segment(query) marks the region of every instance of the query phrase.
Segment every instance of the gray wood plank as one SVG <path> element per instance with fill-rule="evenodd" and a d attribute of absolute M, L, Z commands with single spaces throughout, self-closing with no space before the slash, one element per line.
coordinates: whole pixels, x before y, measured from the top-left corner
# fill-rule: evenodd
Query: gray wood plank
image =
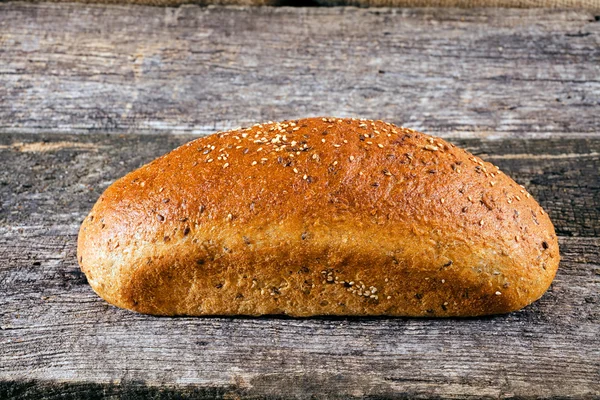
<path fill-rule="evenodd" d="M 0 132 L 43 133 L 180 133 L 203 134 L 251 122 L 320 115 L 355 116 L 382 119 L 448 137 L 598 137 L 600 119 L 600 23 L 590 11 L 478 9 L 243 8 L 183 6 L 179 8 L 159 8 L 136 6 L 0 2 Z"/>
<path fill-rule="evenodd" d="M 562 262 L 555 282 L 543 298 L 526 309 L 505 316 L 465 319 L 347 318 L 154 318 L 110 307 L 93 293 L 75 262 L 77 225 L 104 188 L 117 177 L 192 138 L 188 136 L 154 135 L 0 134 L 0 159 L 4 160 L 0 174 L 0 270 L 0 398 L 97 398 L 101 394 L 115 398 L 282 398 L 349 398 L 432 397 L 436 398 L 581 397 L 600 396 L 600 287 L 599 188 L 600 144 L 599 139 L 521 140 L 458 139 L 453 142 L 495 163 L 526 186 L 550 213 L 560 234 Z"/>
<path fill-rule="evenodd" d="M 119 177 L 149 161 L 194 138 L 194 136 L 176 135 L 124 135 L 0 134 L 0 157 L 3 161 L 3 167 L 0 171 L 0 226 L 32 226 L 70 224 L 83 218 L 104 189 Z M 493 141 L 478 139 L 454 139 L 454 143 L 495 164 L 519 183 L 524 185 L 550 215 L 555 225 L 558 235 L 600 237 L 600 139 L 542 139 L 530 140 L 510 139 Z"/>
<path fill-rule="evenodd" d="M 473 319 L 335 318 L 292 319 L 282 318 L 158 318 L 140 315 L 110 307 L 93 293 L 78 269 L 75 258 L 76 224 L 58 229 L 32 228 L 0 231 L 0 246 L 10 267 L 2 266 L 0 284 L 3 293 L 0 297 L 0 378 L 25 385 L 28 380 L 83 383 L 90 382 L 98 385 L 140 383 L 146 386 L 163 386 L 210 388 L 253 396 L 287 395 L 301 398 L 334 396 L 345 397 L 408 395 L 451 397 L 544 397 L 600 395 L 600 352 L 598 348 L 600 289 L 599 238 L 560 238 L 563 262 L 551 290 L 538 302 L 524 310 L 506 316 Z"/>

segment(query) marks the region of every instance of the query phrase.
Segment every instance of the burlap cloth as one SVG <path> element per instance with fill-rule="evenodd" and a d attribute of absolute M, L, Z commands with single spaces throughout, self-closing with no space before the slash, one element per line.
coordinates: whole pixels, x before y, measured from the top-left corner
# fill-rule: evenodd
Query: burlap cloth
<path fill-rule="evenodd" d="M 183 4 L 214 5 L 251 5 L 290 6 L 347 6 L 370 7 L 459 7 L 463 8 L 486 7 L 527 8 L 561 8 L 584 9 L 600 11 L 600 0 L 74 0 L 81 2 L 88 3 L 141 4 L 163 6 L 175 6 Z M 50 0 L 54 1 L 74 1 L 72 0 Z"/>
<path fill-rule="evenodd" d="M 318 0 L 318 3 L 324 5 L 341 5 L 401 7 L 461 7 L 465 8 L 480 7 L 498 7 L 521 8 L 577 8 L 600 9 L 600 0 Z"/>
<path fill-rule="evenodd" d="M 600 0 L 319 0 L 318 2 L 323 5 L 340 5 L 401 7 L 461 7 L 465 8 L 482 7 L 497 7 L 520 8 L 577 8 L 600 9 Z"/>

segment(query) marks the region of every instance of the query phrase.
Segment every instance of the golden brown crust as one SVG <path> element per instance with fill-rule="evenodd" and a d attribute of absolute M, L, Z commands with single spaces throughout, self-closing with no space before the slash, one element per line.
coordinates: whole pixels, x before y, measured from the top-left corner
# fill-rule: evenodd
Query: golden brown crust
<path fill-rule="evenodd" d="M 269 123 L 217 134 L 191 141 L 120 179 L 106 190 L 82 224 L 78 244 L 78 260 L 95 292 L 114 305 L 141 312 L 162 315 L 234 315 L 288 314 L 293 316 L 332 315 L 469 316 L 509 312 L 524 307 L 539 298 L 548 289 L 559 264 L 558 242 L 551 221 L 532 197 L 496 167 L 440 139 L 379 121 L 327 118 L 313 118 L 281 123 Z"/>

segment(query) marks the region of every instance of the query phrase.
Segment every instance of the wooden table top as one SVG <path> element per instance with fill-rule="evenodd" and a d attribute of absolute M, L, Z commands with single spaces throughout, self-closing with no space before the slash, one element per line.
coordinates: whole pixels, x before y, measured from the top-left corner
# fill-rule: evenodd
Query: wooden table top
<path fill-rule="evenodd" d="M 501 398 L 600 398 L 600 17 L 585 11 L 486 9 L 407 9 L 199 7 L 159 8 L 136 6 L 0 2 L 0 399 L 159 398 Z M 155 318 L 113 308 L 93 293 L 75 260 L 78 225 L 104 189 L 117 178 L 192 138 L 240 125 L 318 115 L 381 119 L 440 136 L 494 163 L 528 189 L 550 215 L 559 236 L 562 260 L 555 282 L 541 300 L 523 310 L 504 316 L 463 319 L 356 318 Z"/>

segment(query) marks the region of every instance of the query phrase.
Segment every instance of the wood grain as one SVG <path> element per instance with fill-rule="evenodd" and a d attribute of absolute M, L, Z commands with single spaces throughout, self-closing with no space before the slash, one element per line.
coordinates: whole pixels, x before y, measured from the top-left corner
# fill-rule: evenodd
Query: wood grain
<path fill-rule="evenodd" d="M 5 165 L 0 172 L 0 195 L 4 200 L 0 210 L 0 223 L 5 226 L 67 224 L 82 220 L 105 188 L 117 178 L 153 159 L 194 138 L 194 136 L 176 135 L 123 135 L 5 134 L 0 136 L 0 153 Z M 600 139 L 547 139 L 527 140 L 511 139 L 491 141 L 479 139 L 454 139 L 453 143 L 497 165 L 517 182 L 524 185 L 550 215 L 559 235 L 600 237 Z"/>
<path fill-rule="evenodd" d="M 187 141 L 192 136 L 146 135 L 7 134 L 0 136 L 0 158 L 5 161 L 0 176 L 0 329 L 0 398 L 98 398 L 99 393 L 116 398 L 277 398 L 282 396 L 298 398 L 483 397 L 588 397 L 600 395 L 600 309 L 600 260 L 598 176 L 591 173 L 600 168 L 600 139 L 525 140 L 513 139 L 498 140 L 462 139 L 453 142 L 495 163 L 528 188 L 553 217 L 560 235 L 562 264 L 550 291 L 532 306 L 506 316 L 470 319 L 340 318 L 158 318 L 135 314 L 109 306 L 92 292 L 75 260 L 78 224 L 104 188 L 119 176 Z"/>
<path fill-rule="evenodd" d="M 135 6 L 0 2 L 0 399 L 25 399 L 342 398 L 600 398 L 600 69 L 600 18 L 588 11 L 479 9 L 408 9 L 196 7 L 162 8 Z M 74 258 L 78 225 L 103 190 L 116 178 L 195 137 L 236 126 L 312 115 L 356 116 L 383 119 L 442 136 L 497 165 L 529 190 L 549 213 L 559 234 L 562 263 L 550 291 L 534 305 L 510 315 L 478 319 L 330 318 L 154 318 L 112 308 L 92 292 Z"/>
<path fill-rule="evenodd" d="M 2 269 L 1 328 L 0 374 L 4 380 L 23 383 L 28 380 L 91 383 L 106 385 L 143 381 L 144 386 L 193 386 L 239 392 L 247 396 L 274 396 L 278 394 L 307 398 L 311 395 L 348 397 L 405 395 L 442 396 L 529 397 L 533 394 L 544 397 L 597 395 L 600 390 L 600 355 L 598 350 L 600 289 L 598 250 L 600 243 L 597 238 L 562 238 L 563 263 L 552 289 L 540 301 L 520 312 L 492 318 L 440 320 L 371 318 L 358 319 L 338 318 L 291 319 L 283 318 L 157 318 L 135 314 L 109 306 L 91 291 L 75 262 L 75 236 L 77 225 L 61 227 L 61 234 L 31 228 L 1 233 L 2 248 L 9 252 L 10 270 Z"/>
<path fill-rule="evenodd" d="M 42 3 L 36 4 L 7 2 L 0 5 L 0 132 L 41 133 L 175 133 L 204 134 L 252 122 L 321 115 L 350 116 L 381 119 L 446 137 L 598 137 L 600 108 L 600 22 L 590 11 L 481 9 L 242 8 L 184 6 L 177 8 Z"/>

